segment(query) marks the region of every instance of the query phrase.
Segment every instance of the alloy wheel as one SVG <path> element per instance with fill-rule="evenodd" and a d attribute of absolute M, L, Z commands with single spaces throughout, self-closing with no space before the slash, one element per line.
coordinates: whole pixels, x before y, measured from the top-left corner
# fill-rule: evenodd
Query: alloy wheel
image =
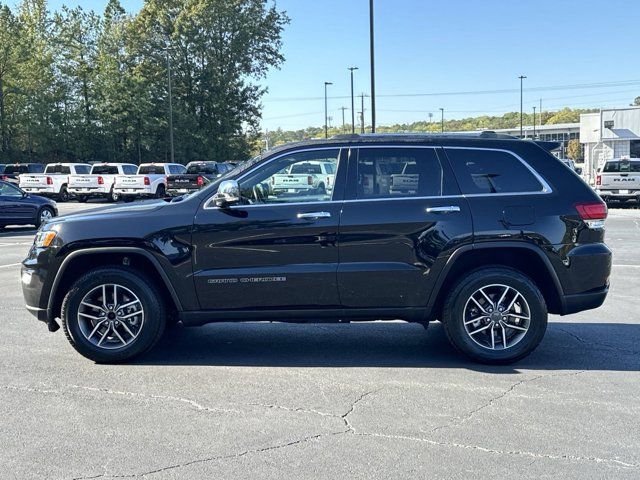
<path fill-rule="evenodd" d="M 39 216 L 40 222 L 41 224 L 53 218 L 53 213 L 48 208 L 44 208 L 40 213 L 40 218 Z"/>
<path fill-rule="evenodd" d="M 514 346 L 522 340 L 528 331 L 531 321 L 531 311 L 525 298 L 516 288 L 501 284 L 491 284 L 479 288 L 468 298 L 463 311 L 463 320 L 466 333 L 472 341 L 484 348 L 491 350 L 505 350 Z"/>
<path fill-rule="evenodd" d="M 81 300 L 77 315 L 78 324 L 82 333 L 86 339 L 96 347 L 109 350 L 124 347 L 132 343 L 139 336 L 144 324 L 144 309 L 140 300 L 130 289 L 118 284 L 103 284 L 92 289 Z"/>

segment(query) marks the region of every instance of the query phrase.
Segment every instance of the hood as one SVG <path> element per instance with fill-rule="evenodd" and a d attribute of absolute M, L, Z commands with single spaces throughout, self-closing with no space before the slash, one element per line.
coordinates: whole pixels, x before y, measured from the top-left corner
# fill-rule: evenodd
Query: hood
<path fill-rule="evenodd" d="M 138 202 L 132 204 L 104 206 L 89 210 L 85 210 L 81 212 L 67 214 L 53 219 L 51 223 L 56 223 L 79 222 L 91 220 L 108 219 L 115 219 L 125 217 L 148 215 L 170 204 L 162 200 L 148 200 L 150 201 Z"/>

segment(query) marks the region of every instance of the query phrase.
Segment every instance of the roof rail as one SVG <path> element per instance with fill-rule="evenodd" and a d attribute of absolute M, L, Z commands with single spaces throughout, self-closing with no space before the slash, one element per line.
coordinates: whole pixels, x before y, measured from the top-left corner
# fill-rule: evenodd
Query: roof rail
<path fill-rule="evenodd" d="M 503 133 L 499 133 L 489 130 L 483 131 L 455 132 L 445 132 L 441 133 L 433 132 L 406 132 L 402 133 L 348 134 L 339 134 L 331 137 L 332 139 L 347 140 L 365 139 L 368 138 L 384 138 L 395 137 L 399 138 L 414 137 L 426 137 L 433 138 L 444 137 L 467 138 L 508 139 L 517 139 L 517 137 Z"/>

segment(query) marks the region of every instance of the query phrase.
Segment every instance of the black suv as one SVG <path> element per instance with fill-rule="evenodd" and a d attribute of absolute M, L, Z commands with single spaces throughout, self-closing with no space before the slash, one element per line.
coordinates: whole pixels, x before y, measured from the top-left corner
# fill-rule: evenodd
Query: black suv
<path fill-rule="evenodd" d="M 424 324 L 440 319 L 453 346 L 473 359 L 488 363 L 509 363 L 524 357 L 539 344 L 546 330 L 548 313 L 564 315 L 600 306 L 607 296 L 612 253 L 603 242 L 606 207 L 594 191 L 539 144 L 486 133 L 478 136 L 443 136 L 358 135 L 286 145 L 245 163 L 200 191 L 170 201 L 152 201 L 132 206 L 110 207 L 57 218 L 41 227 L 22 269 L 22 284 L 28 310 L 55 332 L 60 318 L 69 341 L 84 356 L 99 362 L 121 362 L 148 351 L 161 336 L 167 323 L 180 321 L 186 326 L 229 321 L 338 322 L 397 319 Z M 273 190 L 274 178 L 302 162 L 329 162 L 335 164 L 331 190 Z"/>

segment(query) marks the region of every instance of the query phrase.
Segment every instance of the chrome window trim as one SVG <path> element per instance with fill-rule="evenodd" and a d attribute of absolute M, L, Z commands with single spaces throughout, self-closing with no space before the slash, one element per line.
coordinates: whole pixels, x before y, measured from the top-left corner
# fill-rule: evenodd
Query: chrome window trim
<path fill-rule="evenodd" d="M 279 154 L 264 162 L 260 162 L 256 165 L 245 172 L 235 180 L 239 183 L 247 176 L 257 170 L 272 162 L 291 154 L 313 151 L 338 150 L 338 158 L 339 158 L 343 150 L 349 146 L 339 145 L 338 146 L 326 147 L 312 147 L 301 149 L 296 149 Z M 327 203 L 325 202 L 290 202 L 292 203 L 274 204 L 248 205 L 244 205 L 241 207 L 247 207 L 279 205 L 289 205 L 319 203 Z M 220 207 L 211 206 L 209 205 L 212 201 L 215 193 L 205 201 L 203 209 L 207 210 L 210 209 L 219 209 Z M 234 206 L 228 207 L 233 209 Z"/>
<path fill-rule="evenodd" d="M 464 150 L 471 150 L 494 151 L 506 153 L 514 157 L 533 174 L 534 177 L 540 182 L 542 189 L 538 191 L 513 192 L 493 193 L 463 194 L 467 197 L 492 196 L 520 195 L 543 194 L 547 194 L 553 191 L 550 186 L 544 178 L 520 156 L 514 152 L 510 150 L 495 148 L 475 147 L 444 146 L 445 154 L 447 149 Z"/>
<path fill-rule="evenodd" d="M 481 147 L 438 146 L 426 145 L 395 145 L 382 144 L 378 145 L 346 145 L 327 147 L 307 148 L 285 152 L 274 157 L 265 162 L 255 166 L 242 174 L 237 180 L 238 182 L 259 168 L 287 155 L 291 154 L 311 151 L 355 149 L 366 148 L 413 148 L 444 149 L 446 154 L 446 149 L 497 151 L 512 155 L 528 169 L 540 183 L 543 189 L 539 191 L 467 194 L 431 196 L 394 197 L 361 199 L 333 200 L 321 201 L 243 205 L 234 205 L 227 208 L 232 209 L 243 209 L 261 207 L 295 206 L 342 203 L 354 203 L 388 201 L 428 200 L 485 197 L 537 195 L 553 193 L 553 190 L 543 177 L 521 157 L 514 152 L 505 149 Z M 214 194 L 204 202 L 203 210 L 219 210 L 220 207 L 208 205 L 212 202 Z"/>

